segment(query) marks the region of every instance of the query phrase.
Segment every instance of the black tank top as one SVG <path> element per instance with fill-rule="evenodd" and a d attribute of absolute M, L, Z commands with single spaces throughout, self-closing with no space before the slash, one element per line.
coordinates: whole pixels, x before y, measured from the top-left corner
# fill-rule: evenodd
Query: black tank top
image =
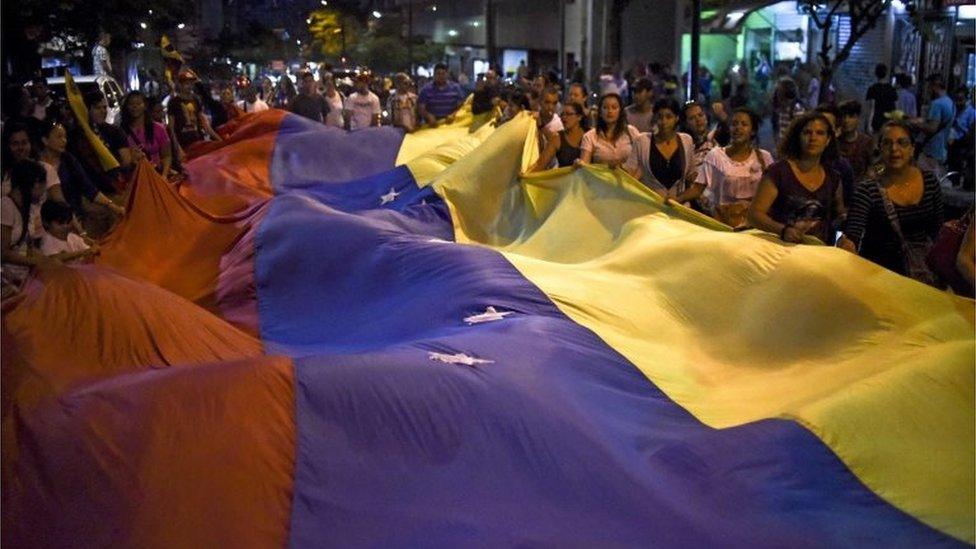
<path fill-rule="evenodd" d="M 580 147 L 573 147 L 569 142 L 565 130 L 560 130 L 558 133 L 560 140 L 560 146 L 556 153 L 557 162 L 559 167 L 571 166 L 580 156 Z"/>

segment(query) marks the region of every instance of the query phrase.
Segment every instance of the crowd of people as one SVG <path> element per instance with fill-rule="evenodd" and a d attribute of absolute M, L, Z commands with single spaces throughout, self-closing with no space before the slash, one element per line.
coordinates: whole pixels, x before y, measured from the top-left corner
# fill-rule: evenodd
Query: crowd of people
<path fill-rule="evenodd" d="M 944 223 L 943 176 L 948 169 L 971 173 L 975 112 L 963 88 L 950 97 L 938 76 L 928 80 L 929 106 L 923 117 L 904 82 L 887 80 L 887 68 L 878 66 L 878 82 L 868 90 L 864 101 L 818 102 L 811 95 L 805 103 L 787 78 L 779 80 L 764 104 L 755 109 L 744 96 L 745 84 L 733 82 L 713 101 L 706 93 L 683 103 L 677 77 L 665 65 L 653 65 L 621 77 L 604 69 L 592 96 L 581 78 L 565 81 L 548 72 L 532 75 L 521 67 L 513 79 L 503 79 L 494 69 L 477 76 L 470 108 L 501 126 L 524 111 L 537 122 L 540 157 L 529 171 L 594 164 L 623 169 L 666 201 L 689 206 L 738 230 L 756 227 L 794 243 L 809 242 L 808 236 L 853 252 L 892 270 L 940 287 L 949 282 L 945 273 L 935 272 L 925 259 Z M 187 148 L 200 141 L 220 141 L 227 123 L 243 115 L 273 108 L 284 109 L 322 125 L 349 130 L 389 124 L 408 132 L 451 123 L 469 93 L 450 77 L 447 65 L 437 64 L 429 82 L 419 84 L 403 72 L 384 79 L 363 71 L 335 71 L 328 65 L 277 78 L 246 79 L 213 87 L 201 81 L 190 68 L 180 71 L 171 86 L 150 70 L 141 90 L 132 90 L 122 99 L 115 124 L 108 124 L 106 97 L 97 89 L 83 96 L 91 133 L 78 122 L 65 98 L 53 96 L 42 77 L 6 89 L 3 106 L 2 262 L 4 280 L 15 287 L 31 266 L 82 259 L 97 253 L 97 241 L 125 211 L 126 182 L 133 168 L 145 157 L 165 179 L 180 182 Z M 954 273 L 966 282 L 955 289 L 971 295 L 974 275 L 972 211 L 968 212 L 966 239 L 960 248 Z M 758 141 L 766 112 L 778 141 L 773 151 L 763 149 Z M 103 161 L 102 147 L 116 160 L 109 169 Z M 94 54 L 102 70 L 110 70 L 107 59 Z"/>
<path fill-rule="evenodd" d="M 489 71 L 475 92 L 476 105 L 480 94 L 495 98 L 501 123 L 528 109 L 538 122 L 541 155 L 529 171 L 593 164 L 622 168 L 666 201 L 689 206 L 736 229 L 759 228 L 792 243 L 809 242 L 808 237 L 848 250 L 891 270 L 941 288 L 951 284 L 956 292 L 973 295 L 976 258 L 972 207 L 957 223 L 966 228 L 949 273 L 932 254 L 948 214 L 942 193 L 953 182 L 945 177 L 950 169 L 972 172 L 974 112 L 967 90 L 961 87 L 950 100 L 941 78 L 933 76 L 926 80 L 929 106 L 924 117 L 912 116 L 898 107 L 908 100 L 886 79 L 887 67 L 877 66 L 878 84 L 869 88 L 865 101 L 819 102 L 809 110 L 796 100 L 787 118 L 771 108 L 778 138 L 774 152 L 758 146 L 763 117 L 752 107 L 729 101 L 708 102 L 702 99 L 681 103 L 669 88 L 644 77 L 615 85 L 612 91 L 601 93 L 591 107 L 584 84 L 572 82 L 565 92 L 542 75 L 526 86 L 497 89 L 496 76 Z M 622 87 L 632 96 L 626 106 Z"/>

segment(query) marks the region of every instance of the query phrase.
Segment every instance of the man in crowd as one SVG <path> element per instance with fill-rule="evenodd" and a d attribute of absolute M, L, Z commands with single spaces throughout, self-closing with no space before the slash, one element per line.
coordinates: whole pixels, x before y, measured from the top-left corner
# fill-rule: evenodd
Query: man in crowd
<path fill-rule="evenodd" d="M 956 113 L 950 132 L 948 141 L 948 169 L 963 173 L 965 177 L 972 177 L 972 161 L 974 145 L 973 139 L 976 122 L 976 111 L 968 98 L 969 90 L 964 86 L 958 88 L 953 96 Z"/>
<path fill-rule="evenodd" d="M 926 137 L 919 161 L 919 167 L 930 170 L 940 176 L 944 173 L 948 155 L 948 138 L 952 123 L 955 117 L 955 108 L 952 100 L 947 96 L 945 86 L 940 76 L 932 75 L 927 79 L 928 89 L 932 99 L 927 116 L 925 120 L 918 119 L 914 121 L 916 125 Z"/>
<path fill-rule="evenodd" d="M 243 93 L 243 99 L 238 102 L 238 106 L 246 113 L 261 112 L 269 109 L 268 104 L 259 97 L 257 84 L 251 84 L 244 88 Z"/>
<path fill-rule="evenodd" d="M 417 96 L 411 89 L 413 83 L 407 74 L 402 72 L 396 74 L 394 78 L 395 90 L 389 97 L 387 101 L 387 110 L 389 114 L 391 125 L 402 128 L 408 133 L 414 131 L 417 126 L 417 114 L 416 110 L 417 100 Z"/>
<path fill-rule="evenodd" d="M 100 32 L 98 40 L 92 50 L 93 70 L 93 75 L 112 75 L 112 68 L 109 53 L 107 49 L 111 42 L 111 34 L 104 32 Z"/>
<path fill-rule="evenodd" d="M 461 105 L 464 100 L 464 94 L 459 85 L 448 80 L 448 70 L 446 64 L 438 63 L 435 67 L 434 80 L 426 85 L 420 92 L 418 101 L 420 116 L 428 125 L 435 127 L 442 121 L 449 124 L 453 122 L 455 112 Z"/>
<path fill-rule="evenodd" d="M 642 133 L 651 132 L 653 127 L 653 102 L 654 98 L 653 91 L 653 84 L 649 79 L 642 77 L 635 80 L 632 90 L 634 103 L 626 108 L 625 111 L 628 123 L 632 125 Z"/>
<path fill-rule="evenodd" d="M 148 75 L 146 80 L 142 86 L 142 91 L 146 98 L 154 100 L 161 97 L 162 92 L 159 75 L 155 69 L 150 68 L 148 71 Z"/>
<path fill-rule="evenodd" d="M 354 92 L 344 100 L 344 114 L 346 129 L 353 130 L 380 125 L 381 112 L 380 101 L 377 95 L 369 90 L 370 78 L 369 73 L 362 73 L 356 76 Z"/>
<path fill-rule="evenodd" d="M 885 64 L 878 64 L 875 68 L 875 74 L 877 81 L 868 88 L 866 95 L 866 99 L 869 105 L 870 121 L 872 132 L 877 133 L 881 127 L 887 120 L 885 114 L 895 110 L 898 99 L 898 91 L 887 81 L 888 70 Z"/>
<path fill-rule="evenodd" d="M 34 110 L 33 114 L 34 118 L 43 121 L 47 119 L 47 110 L 53 103 L 53 99 L 48 88 L 46 79 L 42 76 L 37 76 L 32 79 L 31 88 L 30 90 L 34 100 Z"/>
<path fill-rule="evenodd" d="M 542 130 L 539 134 L 554 133 L 558 132 L 564 129 L 560 116 L 556 113 L 560 94 L 557 88 L 550 86 L 542 92 L 539 105 L 538 118 L 538 126 Z"/>
<path fill-rule="evenodd" d="M 491 111 L 494 107 L 497 99 L 500 95 L 498 76 L 495 70 L 489 69 L 484 73 L 483 78 L 479 78 L 472 99 L 472 113 L 476 115 Z"/>
<path fill-rule="evenodd" d="M 193 143 L 203 140 L 205 135 L 209 135 L 214 140 L 221 140 L 218 136 L 203 113 L 201 102 L 192 89 L 197 77 L 192 70 L 186 69 L 179 74 L 175 93 L 170 96 L 167 106 L 169 124 L 181 147 L 185 149 Z"/>
<path fill-rule="evenodd" d="M 838 111 L 840 118 L 839 124 L 842 132 L 838 142 L 838 153 L 847 160 L 852 169 L 855 182 L 863 181 L 871 164 L 874 147 L 872 138 L 860 131 L 862 107 L 857 100 L 849 100 L 838 104 Z"/>
<path fill-rule="evenodd" d="M 319 123 L 324 123 L 329 112 L 330 108 L 328 103 L 318 90 L 318 86 L 311 71 L 305 70 L 299 74 L 299 95 L 292 100 L 289 106 L 290 111 L 294 113 Z"/>

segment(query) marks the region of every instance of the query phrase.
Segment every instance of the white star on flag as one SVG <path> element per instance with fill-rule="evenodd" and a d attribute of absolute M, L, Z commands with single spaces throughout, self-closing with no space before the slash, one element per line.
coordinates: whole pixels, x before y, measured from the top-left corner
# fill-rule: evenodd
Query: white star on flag
<path fill-rule="evenodd" d="M 381 195 L 381 201 L 380 205 L 384 205 L 393 202 L 401 193 L 395 191 L 395 187 L 391 187 L 390 191 L 387 194 Z"/>
<path fill-rule="evenodd" d="M 501 320 L 506 316 L 513 313 L 510 311 L 498 311 L 492 306 L 488 306 L 485 311 L 485 312 L 470 316 L 464 318 L 464 322 L 470 325 Z"/>
<path fill-rule="evenodd" d="M 473 366 L 479 364 L 487 364 L 492 363 L 495 361 L 481 359 L 472 357 L 464 353 L 448 354 L 433 352 L 429 352 L 428 356 L 430 360 L 438 361 L 448 364 L 461 364 L 469 366 Z"/>

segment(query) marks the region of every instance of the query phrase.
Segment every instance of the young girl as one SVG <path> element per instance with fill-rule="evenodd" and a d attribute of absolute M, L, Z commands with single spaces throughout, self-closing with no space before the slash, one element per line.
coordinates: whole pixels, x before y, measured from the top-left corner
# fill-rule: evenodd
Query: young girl
<path fill-rule="evenodd" d="M 32 160 L 20 160 L 11 167 L 11 189 L 9 195 L 0 198 L 0 259 L 2 259 L 2 273 L 4 281 L 18 286 L 27 276 L 31 266 L 38 265 L 42 256 L 33 253 L 37 240 L 43 233 L 40 221 L 39 203 L 45 193 L 46 172 L 40 164 Z"/>

